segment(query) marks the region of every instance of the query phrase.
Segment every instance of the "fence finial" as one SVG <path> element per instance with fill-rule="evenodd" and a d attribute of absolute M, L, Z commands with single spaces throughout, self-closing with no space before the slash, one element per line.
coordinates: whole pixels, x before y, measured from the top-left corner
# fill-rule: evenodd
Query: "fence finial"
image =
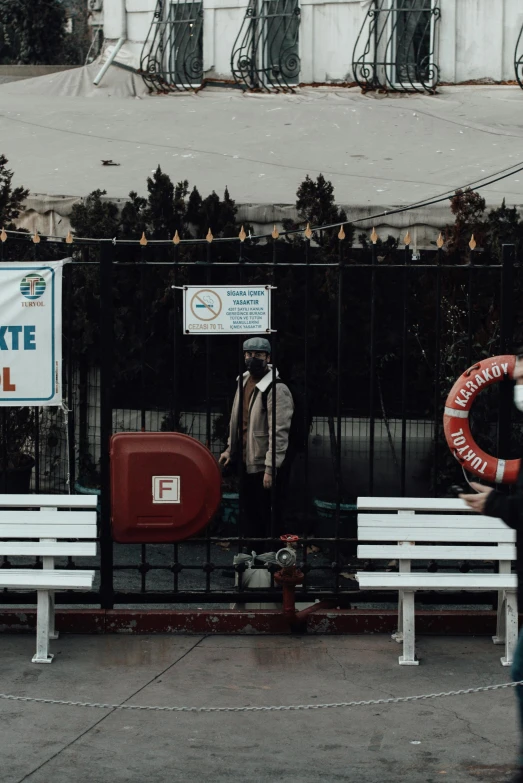
<path fill-rule="evenodd" d="M 243 224 L 239 233 L 239 238 L 241 242 L 244 242 L 247 236 L 244 229 L 244 228 Z"/>
<path fill-rule="evenodd" d="M 209 228 L 206 237 L 207 242 L 210 243 L 212 242 L 214 238 L 212 233 L 210 227 Z"/>
<path fill-rule="evenodd" d="M 278 239 L 279 237 L 279 233 L 277 228 L 275 224 L 271 235 L 274 240 Z"/>
<path fill-rule="evenodd" d="M 41 240 L 39 235 L 37 231 L 35 229 L 35 232 L 32 238 L 33 243 L 37 244 L 40 243 Z"/>
<path fill-rule="evenodd" d="M 65 239 L 65 243 L 70 244 L 72 244 L 74 240 L 73 241 L 73 237 L 70 231 L 68 231 L 68 233 Z"/>
<path fill-rule="evenodd" d="M 372 243 L 375 244 L 376 244 L 379 238 L 375 228 L 373 226 L 373 229 L 370 238 Z"/>
<path fill-rule="evenodd" d="M 307 223 L 307 226 L 304 232 L 305 237 L 309 240 L 312 238 L 312 231 L 310 227 L 310 223 Z"/>
<path fill-rule="evenodd" d="M 436 242 L 437 247 L 440 249 L 442 248 L 444 244 L 444 240 L 441 231 Z"/>
<path fill-rule="evenodd" d="M 343 224 L 342 224 L 339 231 L 338 235 L 338 239 L 340 240 L 344 240 L 346 237 Z"/>
<path fill-rule="evenodd" d="M 411 237 L 409 231 L 407 231 L 407 233 L 405 236 L 403 241 L 405 246 L 409 246 L 411 243 Z"/>
<path fill-rule="evenodd" d="M 142 246 L 146 246 L 148 243 L 145 233 L 146 232 L 142 232 L 142 235 L 139 241 L 139 244 Z"/>
<path fill-rule="evenodd" d="M 4 227 L 2 230 L 0 234 L 0 240 L 3 244 L 7 239 L 7 234 Z"/>
<path fill-rule="evenodd" d="M 471 239 L 469 243 L 469 246 L 472 252 L 476 247 L 477 245 L 477 243 L 475 239 L 474 234 L 472 234 Z"/>
<path fill-rule="evenodd" d="M 174 235 L 172 241 L 175 245 L 178 245 L 180 242 L 181 241 L 179 235 L 178 230 L 176 230 Z"/>

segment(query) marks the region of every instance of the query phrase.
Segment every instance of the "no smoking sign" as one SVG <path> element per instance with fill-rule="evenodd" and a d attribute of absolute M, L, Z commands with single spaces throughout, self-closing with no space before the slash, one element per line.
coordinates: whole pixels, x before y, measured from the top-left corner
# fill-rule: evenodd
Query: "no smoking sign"
<path fill-rule="evenodd" d="M 201 333 L 205 334 L 260 333 L 270 333 L 270 328 L 271 285 L 251 285 L 249 286 L 215 286 L 211 288 L 204 288 L 193 286 L 184 286 L 184 334 Z"/>
<path fill-rule="evenodd" d="M 197 321 L 206 322 L 212 321 L 219 317 L 222 310 L 222 301 L 219 295 L 216 291 L 209 289 L 199 289 L 192 297 L 190 305 L 192 315 Z"/>

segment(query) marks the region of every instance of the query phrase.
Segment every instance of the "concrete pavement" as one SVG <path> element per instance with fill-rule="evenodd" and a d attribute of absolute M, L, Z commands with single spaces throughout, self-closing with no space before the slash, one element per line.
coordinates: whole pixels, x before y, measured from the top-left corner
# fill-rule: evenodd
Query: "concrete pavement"
<path fill-rule="evenodd" d="M 86 708 L 0 701 L 0 764 L 2 783 L 99 783 L 197 781 L 246 781 L 302 783 L 349 781 L 353 783 L 422 783 L 482 781 L 496 783 L 510 779 L 517 740 L 514 692 L 508 690 L 408 704 L 301 712 L 196 714 L 94 710 Z M 52 644 L 56 657 L 51 667 L 30 664 L 34 648 L 33 635 L 0 635 L 0 692 L 27 696 L 112 703 L 159 705 L 224 706 L 319 703 L 430 693 L 509 681 L 510 673 L 499 664 L 500 649 L 485 637 L 419 637 L 420 667 L 398 667 L 398 646 L 386 635 L 310 637 L 166 636 L 65 636 Z"/>

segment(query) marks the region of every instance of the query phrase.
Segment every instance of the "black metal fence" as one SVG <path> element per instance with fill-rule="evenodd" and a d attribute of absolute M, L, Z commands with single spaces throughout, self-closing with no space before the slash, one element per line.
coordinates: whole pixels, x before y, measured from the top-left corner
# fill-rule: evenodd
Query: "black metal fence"
<path fill-rule="evenodd" d="M 304 416 L 311 429 L 307 447 L 294 458 L 284 519 L 286 532 L 298 534 L 305 578 L 298 591 L 300 600 L 335 597 L 341 605 L 381 599 L 360 594 L 352 575 L 356 569 L 356 497 L 364 495 L 443 496 L 464 477 L 444 443 L 442 420 L 445 399 L 455 379 L 479 357 L 514 352 L 520 329 L 521 272 L 514 245 L 504 245 L 494 253 L 484 254 L 478 249 L 449 255 L 443 248 L 413 253 L 408 236 L 402 249 L 376 238 L 363 248 L 349 248 L 342 232 L 259 241 L 233 239 L 150 244 L 75 241 L 74 245 L 9 238 L 2 246 L 3 260 L 58 259 L 74 255 L 64 271 L 64 375 L 69 413 L 35 409 L 24 448 L 34 455 L 33 491 L 100 493 L 100 556 L 95 593 L 58 596 L 60 602 L 102 605 L 186 604 L 227 606 L 231 603 L 275 600 L 279 588 L 249 590 L 233 565 L 234 554 L 241 552 L 246 540 L 241 473 L 225 477 L 221 511 L 202 535 L 178 544 L 122 545 L 113 543 L 110 522 L 109 441 L 113 431 L 183 431 L 203 441 L 217 458 L 223 449 L 237 376 L 243 371 L 242 336 L 184 336 L 182 329 L 182 294 L 176 287 L 191 284 L 274 285 L 272 304 L 273 355 L 281 376 L 304 389 Z M 484 391 L 473 407 L 470 424 L 479 446 L 506 459 L 519 456 L 520 426 L 511 409 L 509 381 Z M 1 409 L 4 465 L 20 411 Z M 29 594 L 4 593 L 4 603 L 23 603 L 33 599 Z M 259 542 L 261 551 L 272 551 L 278 544 L 274 526 L 268 539 Z M 11 557 L 4 568 L 22 562 Z M 68 560 L 67 568 L 85 564 Z"/>

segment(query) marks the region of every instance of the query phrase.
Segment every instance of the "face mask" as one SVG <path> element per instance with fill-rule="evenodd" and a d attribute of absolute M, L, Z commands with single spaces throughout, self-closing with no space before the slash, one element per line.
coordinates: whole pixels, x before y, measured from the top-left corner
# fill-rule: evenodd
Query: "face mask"
<path fill-rule="evenodd" d="M 523 412 L 523 385 L 516 385 L 514 388 L 514 403 L 517 409 Z"/>
<path fill-rule="evenodd" d="M 263 375 L 266 369 L 267 365 L 266 360 L 255 357 L 252 357 L 245 360 L 246 367 L 250 374 L 256 377 Z"/>

